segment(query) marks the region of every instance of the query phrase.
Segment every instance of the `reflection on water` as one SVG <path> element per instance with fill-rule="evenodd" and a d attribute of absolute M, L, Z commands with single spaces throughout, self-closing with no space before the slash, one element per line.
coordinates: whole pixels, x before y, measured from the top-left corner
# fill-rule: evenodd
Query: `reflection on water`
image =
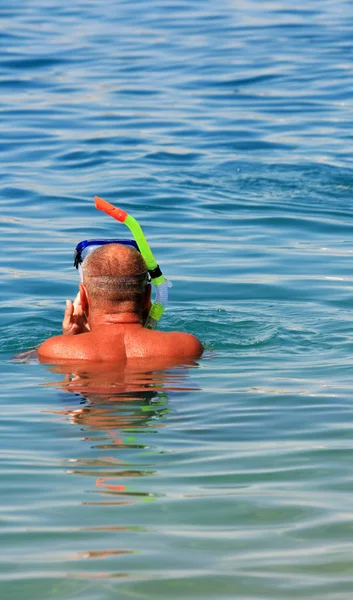
<path fill-rule="evenodd" d="M 143 468 L 124 460 L 123 449 L 136 449 L 143 450 L 149 447 L 139 439 L 140 432 L 153 431 L 164 426 L 164 421 L 170 410 L 168 406 L 168 393 L 179 391 L 190 391 L 198 389 L 187 384 L 189 369 L 197 367 L 197 362 L 191 361 L 187 364 L 168 359 L 154 359 L 110 364 L 73 362 L 49 367 L 52 373 L 63 375 L 61 380 L 45 384 L 51 386 L 56 386 L 68 393 L 68 404 L 72 395 L 77 407 L 77 397 L 81 398 L 80 407 L 49 411 L 54 414 L 61 415 L 75 425 L 79 426 L 83 433 L 83 441 L 92 444 L 92 448 L 98 451 L 109 451 L 110 455 L 94 459 L 72 458 L 71 462 L 77 464 L 77 468 L 69 470 L 71 474 L 91 477 L 95 479 L 96 492 L 104 496 L 118 496 L 129 497 L 113 502 L 117 505 L 135 502 L 134 497 L 149 499 L 159 496 L 151 491 L 137 491 L 129 479 L 156 475 L 156 470 Z M 90 504 L 104 504 L 104 500 L 91 502 Z"/>

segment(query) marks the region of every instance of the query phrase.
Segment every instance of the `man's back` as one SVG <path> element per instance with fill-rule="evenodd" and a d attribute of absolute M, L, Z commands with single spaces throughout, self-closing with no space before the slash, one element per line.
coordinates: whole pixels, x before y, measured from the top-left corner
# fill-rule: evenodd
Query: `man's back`
<path fill-rule="evenodd" d="M 201 344 L 197 338 L 191 334 L 180 332 L 164 332 L 147 330 L 140 324 L 109 324 L 98 326 L 89 332 L 71 336 L 65 335 L 56 336 L 48 339 L 39 347 L 38 352 L 40 359 L 57 361 L 77 359 L 95 361 L 115 361 L 142 358 L 158 358 L 162 357 L 179 359 L 188 358 L 198 358 L 202 353 L 203 349 Z"/>

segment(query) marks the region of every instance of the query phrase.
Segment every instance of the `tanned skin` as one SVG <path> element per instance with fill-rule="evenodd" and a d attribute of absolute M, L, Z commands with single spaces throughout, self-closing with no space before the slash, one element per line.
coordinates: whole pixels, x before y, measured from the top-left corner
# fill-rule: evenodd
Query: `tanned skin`
<path fill-rule="evenodd" d="M 102 362 L 113 362 L 134 359 L 175 359 L 177 362 L 200 357 L 203 351 L 202 345 L 196 337 L 190 334 L 181 332 L 165 332 L 145 329 L 143 325 L 150 306 L 151 286 L 147 285 L 137 297 L 130 297 L 117 301 L 100 292 L 88 284 L 93 280 L 100 264 L 104 276 L 116 275 L 122 277 L 138 272 L 138 261 L 142 262 L 142 257 L 132 247 L 115 244 L 110 244 L 93 251 L 83 262 L 90 266 L 86 276 L 84 268 L 84 278 L 74 302 L 67 300 L 63 324 L 63 334 L 48 339 L 38 348 L 38 355 L 42 362 L 64 362 L 74 360 Z M 89 275 L 93 273 L 93 279 L 89 280 Z M 147 269 L 143 262 L 143 270 Z"/>

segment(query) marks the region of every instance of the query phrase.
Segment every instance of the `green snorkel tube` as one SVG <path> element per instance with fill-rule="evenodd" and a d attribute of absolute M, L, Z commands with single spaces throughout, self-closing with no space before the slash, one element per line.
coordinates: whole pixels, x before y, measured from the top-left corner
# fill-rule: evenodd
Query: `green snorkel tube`
<path fill-rule="evenodd" d="M 104 200 L 96 196 L 95 199 L 95 205 L 97 209 L 102 211 L 111 216 L 120 222 L 125 224 L 130 230 L 138 246 L 140 252 L 145 262 L 153 283 L 156 288 L 156 298 L 150 310 L 144 326 L 149 329 L 154 329 L 157 325 L 164 312 L 168 299 L 168 283 L 154 257 L 141 228 L 137 221 L 130 215 L 126 212 L 116 207 Z"/>

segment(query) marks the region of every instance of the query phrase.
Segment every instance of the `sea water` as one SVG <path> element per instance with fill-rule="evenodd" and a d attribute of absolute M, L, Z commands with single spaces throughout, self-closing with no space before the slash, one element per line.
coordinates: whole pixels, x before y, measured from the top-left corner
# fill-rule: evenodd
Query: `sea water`
<path fill-rule="evenodd" d="M 353 311 L 352 41 L 353 1 L 213 0 L 78 0 L 68 3 L 57 0 L 1 0 L 0 120 L 1 337 L 0 342 L 1 397 L 0 592 L 3 600 L 142 600 L 173 599 L 228 600 L 351 599 L 353 584 Z M 71 260 L 74 247 L 80 239 L 125 236 L 125 228 L 94 209 L 93 197 L 97 194 L 132 213 L 142 225 L 159 263 L 173 284 L 162 328 L 194 332 L 207 347 L 203 359 L 166 369 L 109 370 L 65 369 L 12 358 L 60 331 L 65 299 L 76 296 L 78 277 Z"/>

